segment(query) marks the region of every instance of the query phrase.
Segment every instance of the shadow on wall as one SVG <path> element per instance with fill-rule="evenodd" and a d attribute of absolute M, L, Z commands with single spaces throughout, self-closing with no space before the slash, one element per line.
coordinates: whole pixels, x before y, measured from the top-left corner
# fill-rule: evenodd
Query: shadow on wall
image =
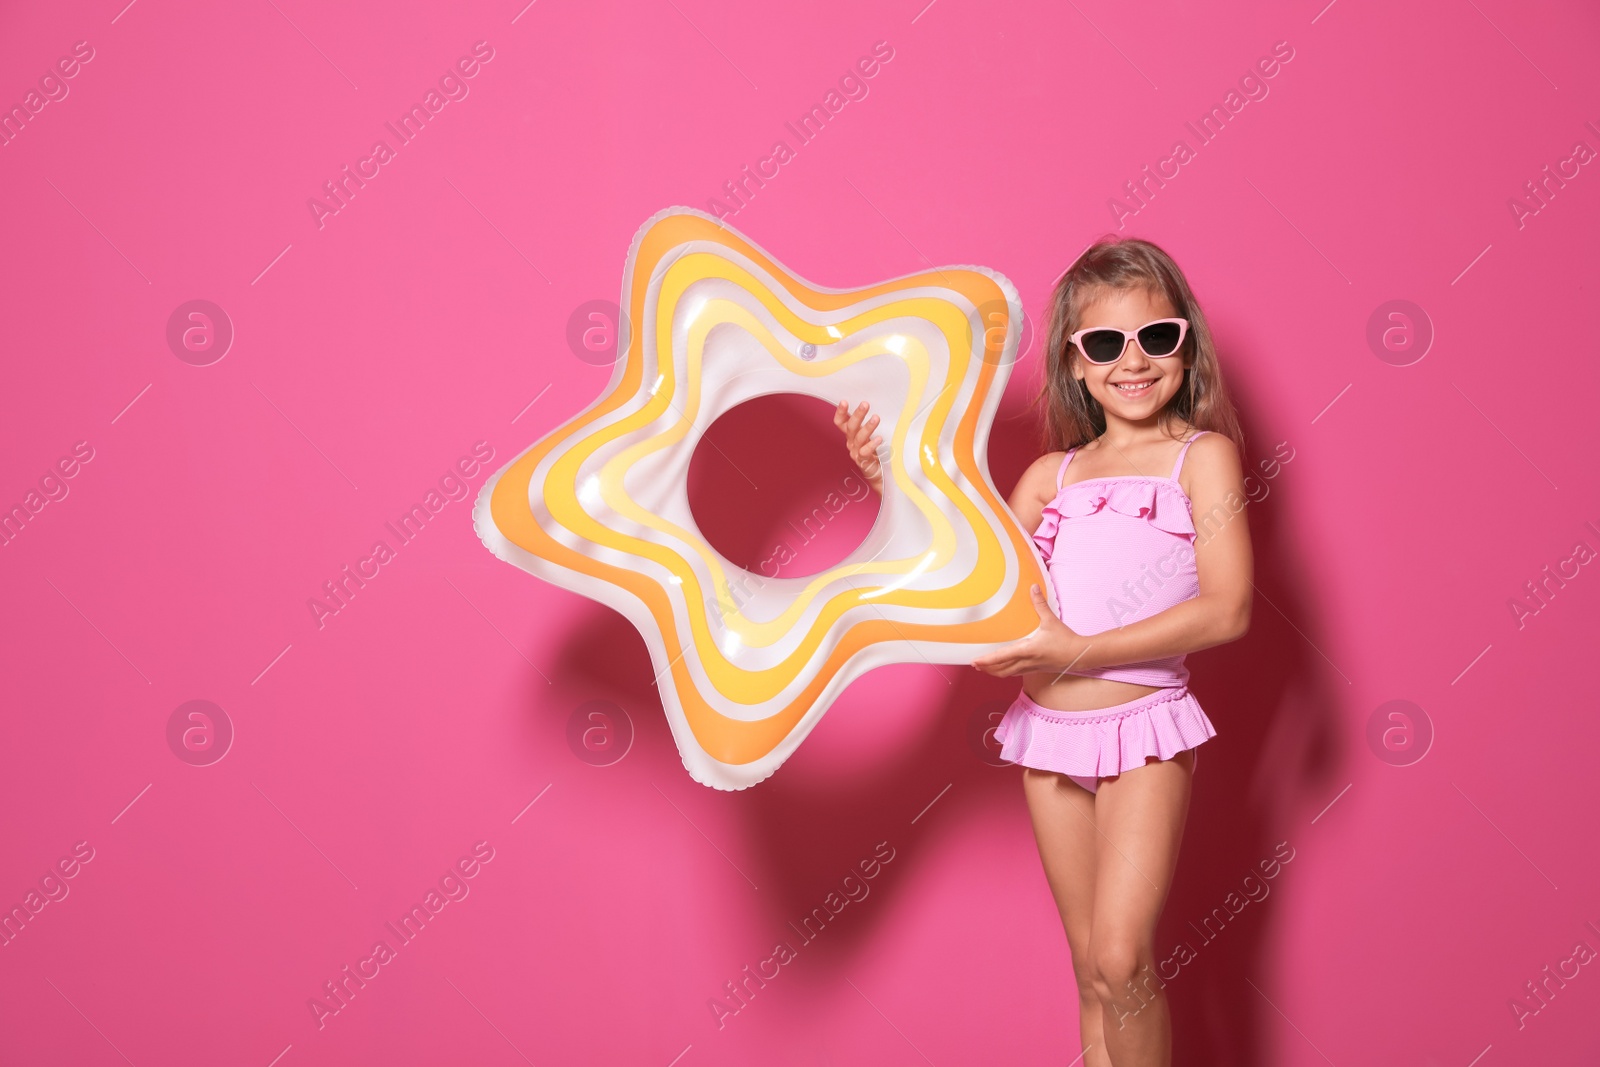
<path fill-rule="evenodd" d="M 1250 986 L 1263 984 L 1276 906 L 1265 874 L 1301 844 L 1286 830 L 1335 777 L 1338 761 L 1331 673 L 1311 643 L 1317 631 L 1298 578 L 1304 567 L 1283 519 L 1294 481 L 1292 460 L 1249 511 L 1259 593 L 1246 639 L 1191 656 L 1192 686 L 1218 730 L 1201 761 L 1178 871 L 1155 941 L 1175 1025 L 1176 1066 L 1266 1067 L 1263 1033 L 1270 1008 Z M 775 932 L 810 913 L 882 839 L 949 783 L 970 817 L 1023 818 L 1017 771 L 985 764 L 971 737 L 976 709 L 1012 699 L 1019 685 L 962 667 L 918 665 L 873 672 L 846 691 L 807 743 L 772 779 L 742 793 L 704 793 L 703 803 L 731 805 L 746 825 L 740 849 L 761 889 L 758 902 Z M 853 471 L 827 407 L 805 397 L 750 413 L 737 410 L 714 425 L 717 459 L 697 453 L 691 472 L 691 506 L 710 539 L 754 570 L 783 539 L 797 540 L 789 521 Z M 611 700 L 635 711 L 634 772 L 664 783 L 684 773 L 656 696 L 644 644 L 626 619 L 597 605 L 587 605 L 564 647 L 540 658 L 559 664 L 555 691 Z M 785 983 L 821 987 L 837 983 L 913 879 L 881 878 L 871 888 L 878 905 L 846 911 L 816 946 L 799 949 L 810 962 Z M 900 712 L 896 735 L 866 774 L 830 775 L 799 770 L 811 744 L 830 727 Z M 1007 396 L 991 437 L 990 467 L 1003 496 L 1038 453 L 1025 379 Z M 876 496 L 838 509 L 838 522 L 781 571 L 812 574 L 844 556 L 864 537 L 876 515 Z M 929 818 L 890 842 L 910 862 L 933 852 L 954 822 Z M 528 686 L 530 709 L 549 729 L 562 730 L 569 710 L 536 675 Z M 1252 434 L 1249 404 L 1240 402 L 1247 435 L 1246 469 L 1273 455 L 1277 444 Z M 905 684 L 921 679 L 893 672 L 936 672 L 949 686 Z M 1065 934 L 1055 923 L 1037 932 L 1067 952 Z M 884 706 L 885 692 L 918 702 L 917 708 Z"/>
<path fill-rule="evenodd" d="M 1270 949 L 1275 923 L 1274 879 L 1305 843 L 1299 836 L 1316 798 L 1325 797 L 1343 759 L 1336 728 L 1340 678 L 1312 644 L 1322 628 L 1301 577 L 1307 568 L 1287 519 L 1297 483 L 1292 460 L 1272 479 L 1265 478 L 1273 460 L 1292 454 L 1297 442 L 1268 439 L 1259 429 L 1247 391 L 1232 381 L 1246 440 L 1244 459 L 1252 503 L 1248 510 L 1255 560 L 1255 598 L 1250 632 L 1243 640 L 1191 656 L 1191 684 L 1219 733 L 1204 747 L 1177 876 L 1157 932 L 1156 959 L 1164 968 L 1175 1033 L 1174 1067 L 1264 1067 L 1272 1061 L 1264 1039 L 1273 1010 L 1251 984 L 1261 986 L 1273 954 Z"/>

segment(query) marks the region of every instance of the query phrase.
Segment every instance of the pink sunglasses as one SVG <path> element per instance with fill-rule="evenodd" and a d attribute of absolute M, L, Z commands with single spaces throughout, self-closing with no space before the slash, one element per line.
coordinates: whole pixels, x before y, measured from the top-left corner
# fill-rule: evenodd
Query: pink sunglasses
<path fill-rule="evenodd" d="M 1126 352 L 1128 341 L 1136 340 L 1145 355 L 1154 358 L 1168 357 L 1178 352 L 1186 335 L 1189 324 L 1185 318 L 1166 318 L 1152 321 L 1131 332 L 1112 327 L 1095 327 L 1078 331 L 1068 338 L 1091 364 L 1108 365 L 1118 362 Z"/>

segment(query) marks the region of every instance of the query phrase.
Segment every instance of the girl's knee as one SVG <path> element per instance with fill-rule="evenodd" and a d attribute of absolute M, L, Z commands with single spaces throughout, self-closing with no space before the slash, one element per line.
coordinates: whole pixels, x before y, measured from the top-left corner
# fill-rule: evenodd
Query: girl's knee
<path fill-rule="evenodd" d="M 1139 993 L 1140 978 L 1144 976 L 1153 976 L 1153 953 L 1150 946 L 1131 939 L 1114 937 L 1099 939 L 1091 946 L 1088 971 L 1092 989 L 1103 1003 L 1118 1003 Z"/>
<path fill-rule="evenodd" d="M 1087 960 L 1081 963 L 1075 955 L 1072 960 L 1072 966 L 1075 980 L 1081 1002 L 1087 1004 L 1096 1003 L 1101 999 L 1097 986 L 1097 973 Z"/>

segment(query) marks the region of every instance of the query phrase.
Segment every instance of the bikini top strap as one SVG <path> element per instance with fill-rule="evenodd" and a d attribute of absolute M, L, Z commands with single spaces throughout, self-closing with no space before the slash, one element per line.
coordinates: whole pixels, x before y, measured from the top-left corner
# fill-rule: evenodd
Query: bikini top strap
<path fill-rule="evenodd" d="M 1178 480 L 1186 455 L 1193 442 L 1208 431 L 1201 430 L 1195 434 L 1183 445 L 1169 479 L 1174 481 Z"/>
<path fill-rule="evenodd" d="M 1058 492 L 1063 487 L 1062 482 L 1067 468 L 1074 456 L 1077 449 L 1068 450 L 1062 463 L 1058 471 L 1057 482 Z"/>

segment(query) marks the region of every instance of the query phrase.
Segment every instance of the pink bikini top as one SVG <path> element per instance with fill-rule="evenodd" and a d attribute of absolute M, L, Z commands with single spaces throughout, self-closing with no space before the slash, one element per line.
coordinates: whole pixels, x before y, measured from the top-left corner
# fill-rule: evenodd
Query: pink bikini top
<path fill-rule="evenodd" d="M 1149 617 L 1199 594 L 1194 547 L 1195 533 L 1191 503 L 1178 481 L 1184 458 L 1198 433 L 1185 442 L 1170 477 L 1128 476 L 1093 478 L 1061 486 L 1061 481 L 1077 449 L 1068 452 L 1057 475 L 1058 494 L 1044 509 L 1042 519 L 1033 536 L 1050 574 L 1063 621 L 1078 634 L 1091 635 Z M 1098 669 L 1071 670 L 1065 673 L 1167 688 L 1185 685 L 1189 675 L 1182 655 L 1165 659 Z"/>

